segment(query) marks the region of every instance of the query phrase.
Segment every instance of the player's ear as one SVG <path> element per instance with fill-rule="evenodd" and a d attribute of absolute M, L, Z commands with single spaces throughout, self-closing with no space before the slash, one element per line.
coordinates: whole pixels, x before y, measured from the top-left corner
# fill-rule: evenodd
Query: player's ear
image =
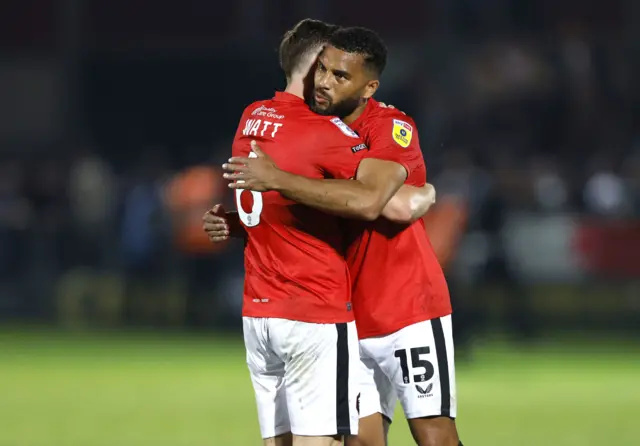
<path fill-rule="evenodd" d="M 375 93 L 379 87 L 380 82 L 378 81 L 380 80 L 370 80 L 365 87 L 365 89 L 363 97 L 367 99 L 371 98 Z"/>

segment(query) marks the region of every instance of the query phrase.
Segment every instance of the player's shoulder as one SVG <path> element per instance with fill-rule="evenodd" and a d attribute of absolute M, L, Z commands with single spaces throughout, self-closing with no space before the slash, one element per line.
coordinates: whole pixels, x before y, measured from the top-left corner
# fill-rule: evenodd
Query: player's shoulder
<path fill-rule="evenodd" d="M 383 106 L 378 104 L 367 116 L 367 126 L 373 137 L 387 141 L 392 141 L 404 148 L 408 148 L 413 142 L 417 141 L 417 133 L 415 123 L 411 117 L 396 109 Z"/>
<path fill-rule="evenodd" d="M 316 135 L 321 139 L 328 140 L 336 139 L 359 140 L 360 136 L 343 121 L 338 117 L 318 114 L 310 110 L 309 109 L 309 114 L 300 114 L 299 118 L 303 120 L 305 128 Z"/>
<path fill-rule="evenodd" d="M 347 148 L 354 154 L 368 149 L 368 147 L 357 133 L 353 130 L 343 121 L 339 117 L 330 116 L 316 115 L 318 126 L 314 126 L 316 130 L 314 133 L 316 143 L 324 147 Z"/>
<path fill-rule="evenodd" d="M 371 104 L 372 108 L 370 114 L 369 112 L 368 120 L 377 124 L 382 124 L 386 123 L 391 125 L 396 121 L 408 124 L 412 127 L 415 127 L 415 123 L 412 117 L 401 111 L 399 109 L 386 106 L 377 101 Z"/>
<path fill-rule="evenodd" d="M 318 125 L 323 126 L 329 117 L 320 115 L 312 112 L 304 102 L 288 102 L 275 99 L 263 100 L 254 102 L 245 108 L 243 116 L 251 118 L 277 120 L 277 122 L 286 121 L 291 125 L 299 125 L 300 131 L 309 130 Z"/>
<path fill-rule="evenodd" d="M 320 116 L 322 124 L 325 128 L 328 134 L 327 136 L 341 137 L 345 137 L 355 139 L 360 139 L 359 135 L 353 130 L 343 121 L 339 117 L 329 116 Z"/>
<path fill-rule="evenodd" d="M 263 100 L 256 101 L 246 106 L 243 112 L 243 116 L 254 115 L 258 115 L 271 109 L 271 103 L 274 102 L 270 99 L 265 99 Z"/>

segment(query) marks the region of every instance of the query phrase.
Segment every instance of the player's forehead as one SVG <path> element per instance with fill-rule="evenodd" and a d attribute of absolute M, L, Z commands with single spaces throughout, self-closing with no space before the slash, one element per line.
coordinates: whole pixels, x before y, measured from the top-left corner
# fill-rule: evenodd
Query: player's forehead
<path fill-rule="evenodd" d="M 339 49 L 331 45 L 326 45 L 319 56 L 319 60 L 323 65 L 329 69 L 337 69 L 350 72 L 355 72 L 363 69 L 364 63 L 364 57 L 360 54 L 347 52 Z"/>

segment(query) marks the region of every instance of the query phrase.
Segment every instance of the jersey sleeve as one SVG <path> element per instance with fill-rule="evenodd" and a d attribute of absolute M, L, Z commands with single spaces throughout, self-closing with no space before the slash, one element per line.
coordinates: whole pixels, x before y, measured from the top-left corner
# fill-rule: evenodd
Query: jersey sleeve
<path fill-rule="evenodd" d="M 404 117 L 385 116 L 376 119 L 376 122 L 370 134 L 369 141 L 369 150 L 365 157 L 395 162 L 403 166 L 407 172 L 407 178 L 411 175 L 412 171 L 423 163 L 423 158 L 419 143 L 417 131 L 413 122 Z"/>
<path fill-rule="evenodd" d="M 317 163 L 319 168 L 326 177 L 338 179 L 350 179 L 355 177 L 360 162 L 365 156 L 368 151 L 368 147 L 360 137 L 343 122 L 337 118 L 333 118 L 322 135 L 322 144 L 324 148 L 320 152 L 320 158 Z"/>

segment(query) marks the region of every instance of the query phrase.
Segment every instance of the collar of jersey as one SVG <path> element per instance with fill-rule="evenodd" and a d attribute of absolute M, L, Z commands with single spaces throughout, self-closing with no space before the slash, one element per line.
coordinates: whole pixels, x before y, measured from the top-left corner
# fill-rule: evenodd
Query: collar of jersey
<path fill-rule="evenodd" d="M 378 103 L 372 98 L 370 98 L 367 103 L 367 105 L 365 109 L 361 115 L 353 122 L 349 125 L 352 127 L 359 125 L 361 121 L 365 120 L 367 115 L 376 107 Z"/>
<path fill-rule="evenodd" d="M 299 102 L 304 103 L 303 99 L 297 96 L 287 92 L 282 92 L 278 91 L 275 93 L 274 100 L 276 100 L 282 102 Z"/>

